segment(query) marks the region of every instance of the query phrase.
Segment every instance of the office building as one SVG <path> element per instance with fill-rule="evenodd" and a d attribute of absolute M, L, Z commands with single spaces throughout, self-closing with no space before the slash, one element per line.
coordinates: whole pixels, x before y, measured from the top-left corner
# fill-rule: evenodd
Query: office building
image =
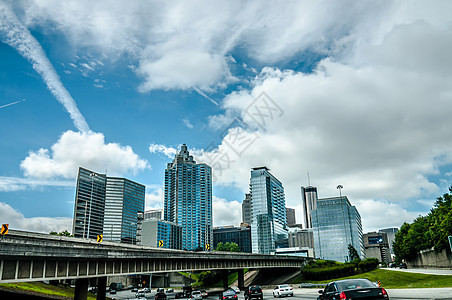
<path fill-rule="evenodd" d="M 363 236 L 361 218 L 355 206 L 352 206 L 346 196 L 321 199 L 317 200 L 317 208 L 312 210 L 312 223 L 314 235 L 315 251 L 316 257 L 322 259 L 339 261 L 343 262 L 350 261 L 348 246 L 350 244 L 354 247 L 362 259 L 365 257 L 362 236 Z"/>
<path fill-rule="evenodd" d="M 267 254 L 274 253 L 276 248 L 286 248 L 288 245 L 288 232 L 285 205 L 284 189 L 281 182 L 272 175 L 267 167 L 258 167 L 251 170 L 250 188 L 251 200 L 251 210 L 252 220 L 251 224 L 252 252 L 255 253 Z"/>
<path fill-rule="evenodd" d="M 303 209 L 303 213 L 305 228 L 312 228 L 312 218 L 311 214 L 312 210 L 316 209 L 317 207 L 318 194 L 317 193 L 317 188 L 312 186 L 307 186 L 309 187 L 301 187 L 301 192 Z"/>
<path fill-rule="evenodd" d="M 217 227 L 213 229 L 213 241 L 214 249 L 216 249 L 217 245 L 221 242 L 225 244 L 227 242 L 231 243 L 235 243 L 239 246 L 240 252 L 251 253 L 251 231 L 250 227 L 243 227 L 226 226 L 222 227 Z"/>
<path fill-rule="evenodd" d="M 387 234 L 388 243 L 390 250 L 390 252 L 393 256 L 394 254 L 392 245 L 395 237 L 395 236 L 399 229 L 397 228 L 385 228 L 387 229 L 383 229 L 379 230 L 379 232 L 383 232 Z"/>
<path fill-rule="evenodd" d="M 314 249 L 314 239 L 313 230 L 311 229 L 296 229 L 294 230 L 290 227 L 289 232 L 288 246 L 291 247 L 309 248 Z"/>
<path fill-rule="evenodd" d="M 296 224 L 295 213 L 295 209 L 291 208 L 286 208 L 286 215 L 287 225 L 290 226 L 294 225 Z"/>
<path fill-rule="evenodd" d="M 147 246 L 171 249 L 182 249 L 182 228 L 175 223 L 155 218 L 150 218 L 142 221 L 141 228 L 142 229 L 141 236 L 141 244 Z"/>
<path fill-rule="evenodd" d="M 153 209 L 149 210 L 146 210 L 144 213 L 144 220 L 153 218 L 160 219 L 160 220 L 163 219 L 163 209 Z"/>
<path fill-rule="evenodd" d="M 383 232 L 370 232 L 372 233 L 367 233 L 363 235 L 363 239 L 365 251 L 366 258 L 377 258 L 380 262 L 389 263 L 391 260 L 391 256 L 389 247 L 388 238 L 387 234 Z"/>
<path fill-rule="evenodd" d="M 185 144 L 183 144 L 180 151 L 177 152 L 173 161 L 167 165 L 165 172 L 164 205 L 164 220 L 178 224 L 182 229 L 182 249 L 191 250 L 210 250 L 213 241 L 212 224 L 212 172 L 211 167 L 203 163 L 197 163 L 189 153 Z"/>
<path fill-rule="evenodd" d="M 137 214 L 144 211 L 145 199 L 145 186 L 130 180 L 124 178 L 112 177 L 107 177 L 105 204 L 105 210 L 103 232 L 103 240 L 122 243 L 136 244 L 137 226 Z"/>
<path fill-rule="evenodd" d="M 251 195 L 249 194 L 245 194 L 245 198 L 242 203 L 242 223 L 249 224 L 251 224 L 252 220 L 251 213 Z"/>
<path fill-rule="evenodd" d="M 142 185 L 124 178 L 112 177 L 108 177 L 104 174 L 97 173 L 80 167 L 77 180 L 73 226 L 73 233 L 75 237 L 79 237 L 93 239 L 102 234 L 104 240 L 122 243 L 135 243 L 137 230 L 137 213 L 144 211 L 145 187 Z"/>

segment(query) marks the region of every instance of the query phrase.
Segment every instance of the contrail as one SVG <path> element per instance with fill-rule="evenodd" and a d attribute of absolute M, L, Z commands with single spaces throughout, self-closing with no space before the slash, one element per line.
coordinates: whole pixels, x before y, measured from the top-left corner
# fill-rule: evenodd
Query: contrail
<path fill-rule="evenodd" d="M 214 100 L 208 96 L 198 88 L 197 87 L 193 87 L 194 90 L 199 94 L 212 102 L 218 106 L 219 104 Z"/>
<path fill-rule="evenodd" d="M 90 132 L 89 126 L 77 107 L 76 103 L 62 83 L 56 71 L 39 43 L 6 4 L 0 2 L 0 36 L 1 40 L 17 50 L 18 52 L 32 64 L 34 70 L 41 75 L 48 88 L 60 103 L 65 107 L 74 123 L 75 127 L 82 132 Z"/>
<path fill-rule="evenodd" d="M 27 101 L 24 99 L 17 101 L 4 105 L 0 106 L 0 109 L 5 107 L 9 106 L 22 102 Z"/>

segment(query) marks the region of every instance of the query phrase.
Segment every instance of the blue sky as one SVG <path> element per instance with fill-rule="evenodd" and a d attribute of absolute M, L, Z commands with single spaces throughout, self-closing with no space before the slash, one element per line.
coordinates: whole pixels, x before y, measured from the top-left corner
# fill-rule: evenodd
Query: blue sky
<path fill-rule="evenodd" d="M 448 1 L 382 1 L 292 2 L 282 6 L 276 1 L 263 5 L 258 1 L 221 3 L 203 1 L 167 3 L 137 0 L 131 4 L 105 1 L 49 1 L 3 1 L 0 5 L 0 173 L 0 220 L 13 228 L 40 231 L 71 229 L 78 166 L 114 176 L 123 176 L 147 185 L 146 208 L 161 208 L 163 203 L 162 188 L 165 167 L 182 143 L 186 143 L 198 161 L 211 164 L 214 172 L 214 225 L 238 225 L 241 217 L 240 205 L 248 188 L 251 167 L 266 165 L 284 184 L 287 206 L 297 209 L 297 222 L 302 222 L 300 187 L 307 185 L 307 171 L 321 198 L 336 196 L 338 183 L 344 186 L 343 192 L 360 211 L 365 231 L 397 226 L 427 212 L 436 198 L 451 186 L 452 141 L 450 136 L 452 99 L 452 18 Z"/>

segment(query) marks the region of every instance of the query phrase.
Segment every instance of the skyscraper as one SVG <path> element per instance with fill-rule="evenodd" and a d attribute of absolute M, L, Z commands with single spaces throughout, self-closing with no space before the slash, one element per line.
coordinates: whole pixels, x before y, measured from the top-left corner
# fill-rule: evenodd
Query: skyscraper
<path fill-rule="evenodd" d="M 286 208 L 286 214 L 287 224 L 288 226 L 295 225 L 296 223 L 295 213 L 295 209 L 291 208 Z"/>
<path fill-rule="evenodd" d="M 105 211 L 103 233 L 104 240 L 122 243 L 136 243 L 137 221 L 137 212 L 144 212 L 145 198 L 145 186 L 124 178 L 112 177 L 107 177 L 105 204 Z"/>
<path fill-rule="evenodd" d="M 176 223 L 182 227 L 182 249 L 193 250 L 211 248 L 213 243 L 212 222 L 212 172 L 211 167 L 203 163 L 197 164 L 189 153 L 185 144 L 183 144 L 180 151 L 175 155 L 175 159 L 167 165 L 165 172 L 164 213 L 164 220 Z"/>
<path fill-rule="evenodd" d="M 251 213 L 251 195 L 249 194 L 245 194 L 245 198 L 242 203 L 242 222 L 248 224 L 248 225 L 251 224 L 252 220 Z"/>
<path fill-rule="evenodd" d="M 317 192 L 317 188 L 312 186 L 307 186 L 309 187 L 301 187 L 301 192 L 303 208 L 303 212 L 304 220 L 306 228 L 312 228 L 312 219 L 311 214 L 312 210 L 313 210 L 317 208 L 317 203 L 318 197 Z"/>
<path fill-rule="evenodd" d="M 255 253 L 269 254 L 277 248 L 288 247 L 288 232 L 286 216 L 284 189 L 281 182 L 272 175 L 267 167 L 258 167 L 251 170 L 250 188 L 251 200 L 251 211 L 252 217 L 251 228 L 252 252 Z"/>
<path fill-rule="evenodd" d="M 364 258 L 364 251 L 362 227 L 361 218 L 355 206 L 352 206 L 345 195 L 340 197 L 335 197 L 322 199 L 318 199 L 317 204 L 317 208 L 312 210 L 312 222 L 314 233 L 315 253 L 317 258 L 344 262 L 350 260 L 348 246 L 350 243 L 357 251 L 361 259 Z"/>
<path fill-rule="evenodd" d="M 94 239 L 102 233 L 104 240 L 125 243 L 135 243 L 137 228 L 137 213 L 144 211 L 145 187 L 142 185 L 124 178 L 112 177 L 108 177 L 104 174 L 100 174 L 80 167 L 77 182 L 73 226 L 73 233 L 75 237 L 80 237 Z"/>

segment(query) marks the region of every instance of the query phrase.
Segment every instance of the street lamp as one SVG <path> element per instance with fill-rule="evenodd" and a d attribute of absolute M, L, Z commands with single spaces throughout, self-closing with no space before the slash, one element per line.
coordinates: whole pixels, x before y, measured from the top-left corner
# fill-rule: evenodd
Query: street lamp
<path fill-rule="evenodd" d="M 342 198 L 341 191 L 341 189 L 344 187 L 342 185 L 338 185 L 337 188 L 338 189 L 340 194 L 340 198 Z"/>

